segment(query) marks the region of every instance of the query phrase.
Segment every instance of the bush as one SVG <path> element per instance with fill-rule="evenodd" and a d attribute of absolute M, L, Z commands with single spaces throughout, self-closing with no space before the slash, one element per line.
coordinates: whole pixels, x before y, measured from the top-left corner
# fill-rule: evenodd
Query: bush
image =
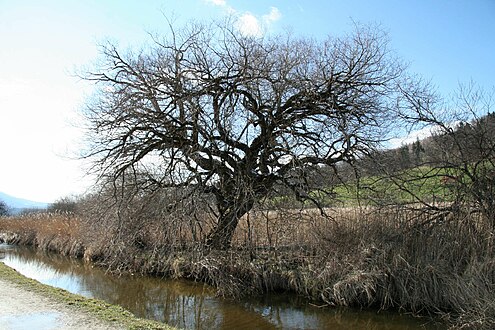
<path fill-rule="evenodd" d="M 9 215 L 9 211 L 8 207 L 5 202 L 4 202 L 0 200 L 0 216 L 5 216 Z"/>

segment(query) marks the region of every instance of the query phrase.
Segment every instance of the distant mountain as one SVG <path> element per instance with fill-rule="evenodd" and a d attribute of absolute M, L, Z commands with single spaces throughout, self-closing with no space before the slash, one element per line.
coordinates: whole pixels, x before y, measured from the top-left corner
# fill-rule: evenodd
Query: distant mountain
<path fill-rule="evenodd" d="M 0 192 L 0 200 L 4 202 L 14 214 L 18 213 L 25 209 L 44 209 L 48 207 L 47 203 L 38 202 L 25 199 L 19 198 Z"/>

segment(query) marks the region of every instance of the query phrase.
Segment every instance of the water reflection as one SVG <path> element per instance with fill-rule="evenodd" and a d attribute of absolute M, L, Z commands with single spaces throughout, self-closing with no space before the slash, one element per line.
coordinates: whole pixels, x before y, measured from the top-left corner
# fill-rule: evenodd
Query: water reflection
<path fill-rule="evenodd" d="M 202 284 L 180 280 L 170 280 L 136 276 L 115 277 L 105 273 L 102 269 L 55 254 L 45 254 L 26 248 L 7 248 L 4 244 L 0 249 L 6 252 L 3 262 L 26 276 L 33 278 L 43 283 L 58 287 L 89 297 L 101 299 L 122 306 L 140 317 L 153 319 L 183 328 L 194 329 L 406 329 L 443 329 L 440 325 L 425 324 L 420 320 L 392 313 L 360 311 L 354 311 L 346 309 L 330 309 L 314 307 L 295 295 L 280 294 L 267 296 L 259 299 L 248 299 L 241 302 L 234 302 L 216 298 L 214 289 Z"/>
<path fill-rule="evenodd" d="M 48 330 L 55 329 L 54 325 L 61 326 L 61 324 L 57 324 L 57 320 L 62 314 L 55 312 L 42 312 L 40 313 L 33 313 L 25 315 L 0 316 L 0 329 L 9 329 L 13 330 L 18 329 L 27 329 Z"/>

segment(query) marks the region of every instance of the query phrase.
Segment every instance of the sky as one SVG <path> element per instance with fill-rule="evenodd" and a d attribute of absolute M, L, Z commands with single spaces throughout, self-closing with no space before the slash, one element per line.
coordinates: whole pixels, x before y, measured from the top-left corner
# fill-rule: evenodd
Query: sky
<path fill-rule="evenodd" d="M 379 24 L 389 35 L 391 49 L 408 64 L 410 71 L 427 79 L 445 96 L 454 91 L 460 83 L 474 82 L 488 90 L 495 86 L 495 0 L 292 0 L 183 0 L 179 1 L 157 0 L 43 0 L 0 0 L 0 191 L 18 197 L 41 202 L 53 202 L 63 197 L 84 194 L 91 186 L 93 179 L 85 174 L 88 164 L 77 158 L 83 146 L 83 133 L 80 112 L 95 86 L 78 78 L 75 74 L 93 68 L 98 57 L 98 45 L 108 40 L 115 42 L 123 49 L 138 47 L 149 41 L 149 33 L 167 33 L 167 18 L 179 26 L 191 20 L 209 21 L 229 15 L 235 19 L 240 30 L 250 35 L 274 34 L 289 30 L 298 35 L 321 39 L 328 35 L 337 36 L 351 32 L 354 22 L 366 24 Z"/>

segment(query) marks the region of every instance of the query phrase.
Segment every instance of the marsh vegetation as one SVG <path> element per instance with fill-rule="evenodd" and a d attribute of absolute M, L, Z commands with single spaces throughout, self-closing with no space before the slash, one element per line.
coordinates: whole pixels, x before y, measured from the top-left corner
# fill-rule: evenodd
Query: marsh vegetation
<path fill-rule="evenodd" d="M 117 273 L 131 272 L 202 281 L 217 287 L 219 294 L 228 297 L 284 291 L 294 292 L 326 306 L 348 306 L 396 310 L 438 317 L 455 326 L 489 328 L 495 327 L 495 264 L 494 243 L 495 215 L 495 124 L 490 95 L 472 85 L 462 87 L 452 100 L 442 101 L 428 84 L 408 73 L 406 67 L 388 50 L 386 34 L 372 27 L 357 27 L 353 34 L 320 42 L 288 36 L 261 38 L 239 36 L 231 25 L 191 25 L 164 38 L 154 38 L 151 48 L 123 54 L 112 44 L 102 48 L 102 65 L 83 77 L 97 82 L 99 89 L 86 110 L 90 131 L 90 147 L 85 156 L 93 160 L 99 180 L 92 193 L 52 207 L 53 213 L 1 219 L 0 230 L 11 243 L 30 245 L 95 262 Z M 390 135 L 430 127 L 431 137 L 396 149 L 384 147 Z"/>

